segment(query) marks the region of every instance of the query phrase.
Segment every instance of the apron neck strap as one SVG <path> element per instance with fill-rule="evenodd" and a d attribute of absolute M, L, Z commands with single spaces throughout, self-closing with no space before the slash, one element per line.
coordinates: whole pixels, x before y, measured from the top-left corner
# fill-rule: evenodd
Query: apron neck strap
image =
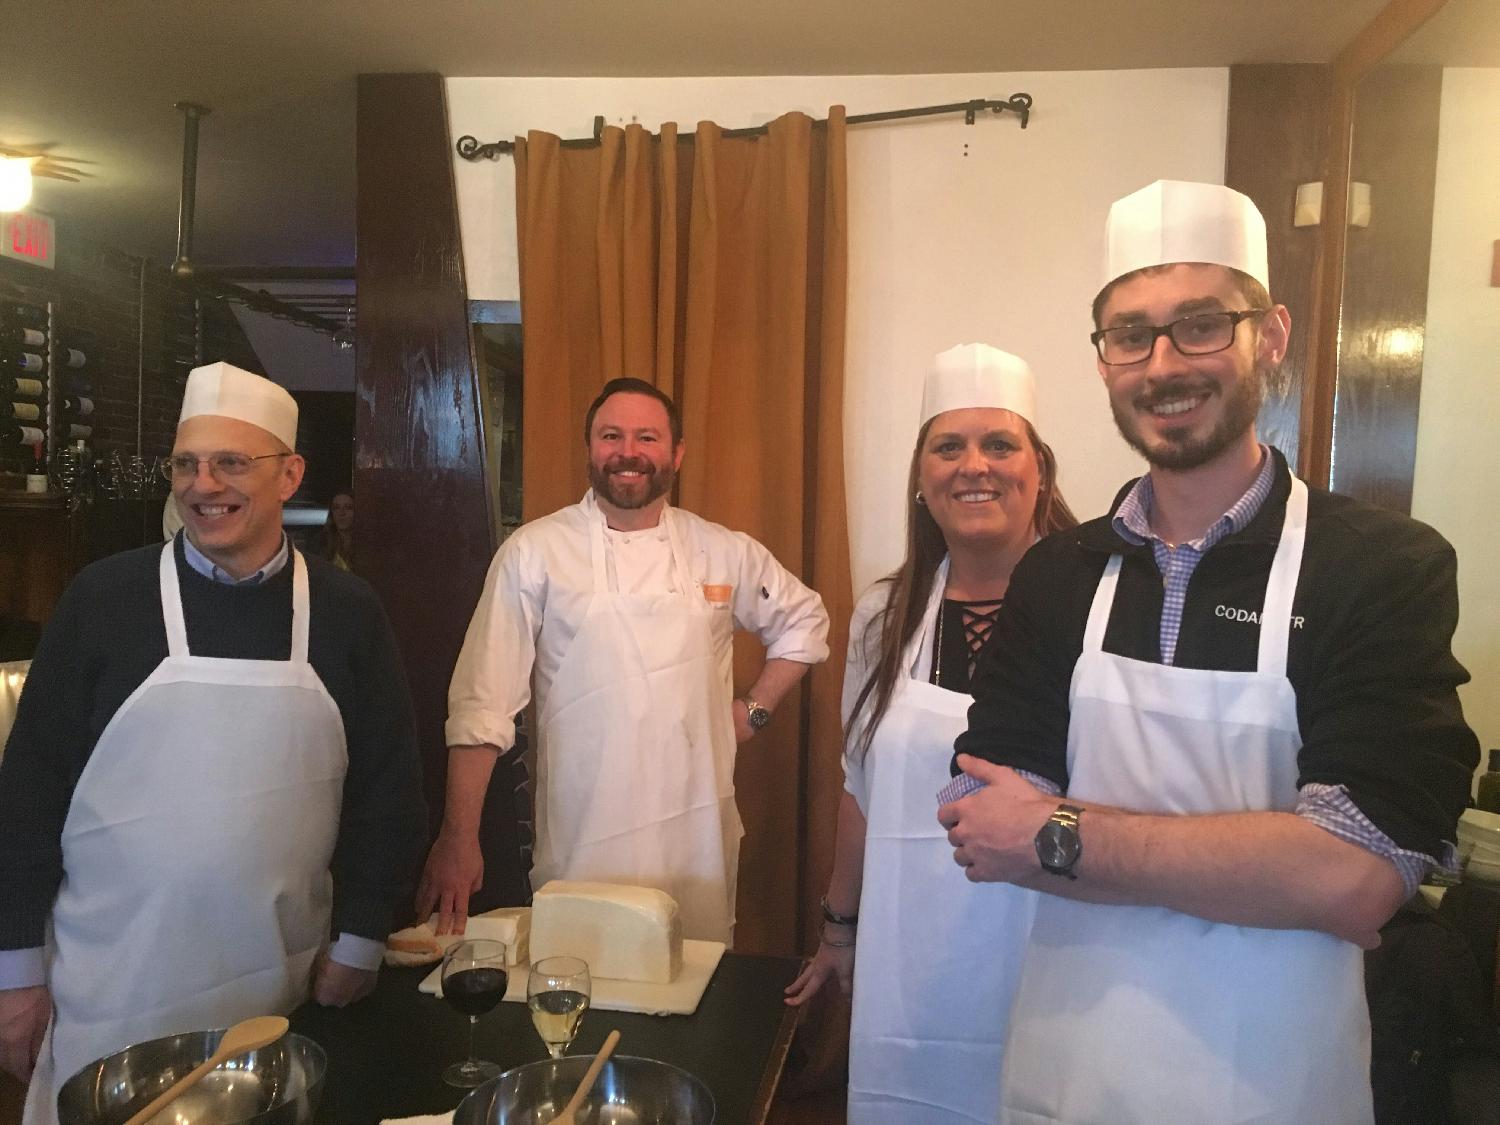
<path fill-rule="evenodd" d="M 1086 626 L 1083 644 L 1083 653 L 1097 653 L 1103 651 L 1103 642 L 1112 607 L 1122 563 L 1122 555 L 1115 554 L 1110 556 L 1095 592 Z"/>
<path fill-rule="evenodd" d="M 293 568 L 293 592 L 292 639 L 290 659 L 293 664 L 306 664 L 308 660 L 308 645 L 310 614 L 309 583 L 306 564 L 299 550 L 293 548 L 287 564 Z"/>
<path fill-rule="evenodd" d="M 188 656 L 189 652 L 175 557 L 175 540 L 168 540 L 161 553 L 159 567 L 161 600 L 169 657 L 175 658 Z"/>
<path fill-rule="evenodd" d="M 1293 474 L 1280 538 L 1270 571 L 1260 622 L 1258 671 L 1285 677 L 1292 617 L 1292 605 L 1299 577 L 1307 526 L 1308 492 L 1306 484 Z"/>
<path fill-rule="evenodd" d="M 161 599 L 169 657 L 178 658 L 190 656 L 175 557 L 174 541 L 170 540 L 164 545 L 159 564 Z M 297 664 L 308 663 L 309 614 L 310 598 L 306 564 L 300 552 L 293 547 L 288 563 L 293 571 L 291 662 Z"/>
<path fill-rule="evenodd" d="M 928 639 L 934 632 L 934 624 L 942 608 L 950 562 L 946 554 L 934 575 L 932 586 L 920 625 L 911 638 L 903 655 L 902 667 L 908 670 L 913 678 L 927 680 L 931 672 L 932 664 L 940 658 L 936 652 L 930 653 L 930 660 L 923 661 L 928 652 Z"/>

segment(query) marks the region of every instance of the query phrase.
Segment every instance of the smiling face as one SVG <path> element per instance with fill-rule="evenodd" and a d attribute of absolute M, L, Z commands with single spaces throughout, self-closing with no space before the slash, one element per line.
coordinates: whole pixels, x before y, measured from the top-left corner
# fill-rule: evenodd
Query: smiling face
<path fill-rule="evenodd" d="M 672 487 L 683 456 L 683 445 L 673 446 L 668 415 L 663 403 L 647 395 L 625 392 L 612 395 L 597 409 L 589 436 L 589 478 L 597 499 L 613 526 L 621 526 L 617 518 L 628 512 L 642 512 L 666 496 Z"/>
<path fill-rule="evenodd" d="M 1011 411 L 992 408 L 972 408 L 945 412 L 932 418 L 918 456 L 917 481 L 927 508 L 949 546 L 1026 546 L 1035 536 L 1033 521 L 1040 482 L 1040 465 L 1023 420 Z"/>
<path fill-rule="evenodd" d="M 194 476 L 174 478 L 173 491 L 187 531 L 197 549 L 225 570 L 239 578 L 252 573 L 269 561 L 280 547 L 282 505 L 299 487 L 304 471 L 304 460 L 296 454 L 255 460 L 243 475 L 221 479 L 213 474 L 208 465 L 200 462 Z M 213 415 L 201 415 L 184 420 L 178 428 L 172 454 L 205 458 L 225 452 L 257 457 L 285 450 L 267 430 L 239 420 Z"/>
<path fill-rule="evenodd" d="M 1180 471 L 1193 469 L 1239 453 L 1244 443 L 1256 444 L 1254 424 L 1264 398 L 1267 381 L 1285 353 L 1290 321 L 1283 306 L 1274 306 L 1266 315 L 1240 322 L 1230 348 L 1208 355 L 1184 356 L 1165 335 L 1156 339 L 1150 356 L 1137 363 L 1112 367 L 1098 361 L 1117 426 L 1127 442 L 1157 468 Z M 1101 310 L 1100 327 L 1109 328 L 1133 325 L 1163 325 L 1197 313 L 1251 308 L 1235 276 L 1226 267 L 1191 263 L 1139 272 L 1114 283 Z"/>

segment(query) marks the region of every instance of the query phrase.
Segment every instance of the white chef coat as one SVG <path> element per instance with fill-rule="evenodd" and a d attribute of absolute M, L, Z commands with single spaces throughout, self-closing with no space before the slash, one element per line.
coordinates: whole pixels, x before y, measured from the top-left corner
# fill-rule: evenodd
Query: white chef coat
<path fill-rule="evenodd" d="M 450 683 L 446 741 L 449 746 L 489 744 L 506 751 L 515 743 L 515 718 L 531 700 L 533 671 L 538 700 L 541 705 L 583 618 L 594 588 L 588 523 L 599 511 L 590 490 L 582 501 L 520 527 L 500 548 L 492 562 Z M 735 627 L 755 633 L 767 649 L 766 657 L 816 665 L 828 657 L 828 618 L 820 597 L 782 566 L 766 548 L 744 533 L 732 531 L 681 509 L 673 509 L 689 569 L 696 584 L 731 586 L 730 603 Z M 674 593 L 669 547 L 659 527 L 636 532 L 612 532 L 606 535 L 608 576 L 616 594 Z"/>

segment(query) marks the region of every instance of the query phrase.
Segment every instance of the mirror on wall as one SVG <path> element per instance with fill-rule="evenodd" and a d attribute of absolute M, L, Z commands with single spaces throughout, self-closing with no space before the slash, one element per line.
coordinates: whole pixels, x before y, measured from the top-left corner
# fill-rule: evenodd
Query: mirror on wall
<path fill-rule="evenodd" d="M 522 334 L 518 308 L 514 302 L 471 302 L 473 345 L 479 378 L 481 414 L 483 425 L 495 546 L 498 547 L 522 522 L 522 450 L 521 419 L 523 375 Z"/>
<path fill-rule="evenodd" d="M 1500 406 L 1500 149 L 1500 7 L 1494 0 L 1451 0 L 1362 79 L 1356 91 L 1350 179 L 1356 186 L 1346 249 L 1331 487 L 1406 511 L 1440 531 L 1457 549 L 1461 609 L 1454 650 L 1474 678 L 1461 692 L 1467 717 L 1485 749 L 1500 745 L 1500 519 L 1492 509 L 1493 482 L 1500 478 L 1500 441 L 1493 430 Z"/>

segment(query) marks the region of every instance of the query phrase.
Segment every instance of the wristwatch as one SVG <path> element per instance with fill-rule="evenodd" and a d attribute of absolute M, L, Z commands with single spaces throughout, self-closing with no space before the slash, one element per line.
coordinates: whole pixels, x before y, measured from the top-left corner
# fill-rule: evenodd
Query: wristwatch
<path fill-rule="evenodd" d="M 1034 845 L 1040 864 L 1045 871 L 1071 879 L 1077 879 L 1075 868 L 1081 856 L 1082 848 L 1079 826 L 1080 816 L 1084 809 L 1062 802 L 1034 837 Z"/>
<path fill-rule="evenodd" d="M 761 705 L 753 699 L 746 697 L 740 701 L 746 706 L 749 724 L 753 731 L 759 731 L 770 723 L 772 716 L 771 711 Z"/>

